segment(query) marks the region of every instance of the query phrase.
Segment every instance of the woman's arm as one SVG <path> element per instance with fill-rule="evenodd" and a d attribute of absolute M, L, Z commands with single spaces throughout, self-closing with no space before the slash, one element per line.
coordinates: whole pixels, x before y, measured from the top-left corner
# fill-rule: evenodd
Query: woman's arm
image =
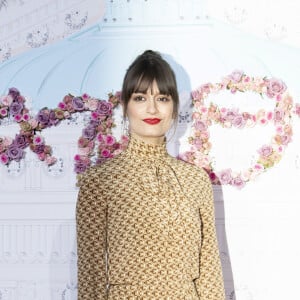
<path fill-rule="evenodd" d="M 214 206 L 212 188 L 209 178 L 205 174 L 203 177 L 202 183 L 199 187 L 201 190 L 202 196 L 200 202 L 200 216 L 202 224 L 201 232 L 202 236 L 200 259 L 200 277 L 195 281 L 198 293 L 201 300 L 224 300 L 225 298 L 224 286 L 220 259 L 215 226 L 215 221 Z"/>
<path fill-rule="evenodd" d="M 106 214 L 106 205 L 102 198 L 99 190 L 97 190 L 97 183 L 86 177 L 81 180 L 80 189 L 77 202 L 76 211 L 77 235 L 77 246 L 78 260 L 77 264 L 78 268 L 78 300 L 99 300 L 106 299 Z"/>

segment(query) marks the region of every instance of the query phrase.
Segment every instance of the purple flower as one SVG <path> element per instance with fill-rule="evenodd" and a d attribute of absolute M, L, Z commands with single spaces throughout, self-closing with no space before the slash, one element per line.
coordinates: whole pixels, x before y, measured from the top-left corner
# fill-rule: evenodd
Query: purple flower
<path fill-rule="evenodd" d="M 24 107 L 22 103 L 17 102 L 13 102 L 10 106 L 10 111 L 13 116 L 18 115 L 16 114 L 20 114 Z"/>
<path fill-rule="evenodd" d="M 56 116 L 55 111 L 51 110 L 49 114 L 49 123 L 52 125 L 57 125 L 59 123 L 59 119 L 56 118 Z"/>
<path fill-rule="evenodd" d="M 278 79 L 272 78 L 266 81 L 267 91 L 267 95 L 271 98 L 275 96 L 283 94 L 286 90 L 287 88 L 284 82 Z"/>
<path fill-rule="evenodd" d="M 79 111 L 83 111 L 84 109 L 84 104 L 83 100 L 79 97 L 74 97 L 72 100 L 72 104 L 75 110 Z"/>
<path fill-rule="evenodd" d="M 9 89 L 9 93 L 8 94 L 12 96 L 13 100 L 14 99 L 20 95 L 20 93 L 18 89 L 13 87 Z"/>
<path fill-rule="evenodd" d="M 261 147 L 258 151 L 258 153 L 262 156 L 266 158 L 266 157 L 270 156 L 273 152 L 273 151 L 272 147 L 268 145 L 265 145 Z"/>
<path fill-rule="evenodd" d="M 243 71 L 237 70 L 234 71 L 228 76 L 232 81 L 237 83 L 237 82 L 241 81 L 243 74 L 244 74 Z"/>
<path fill-rule="evenodd" d="M 100 100 L 98 104 L 97 111 L 98 111 L 100 115 L 110 115 L 112 112 L 112 104 L 103 100 L 101 100 L 101 102 Z"/>
<path fill-rule="evenodd" d="M 199 120 L 197 120 L 194 125 L 194 128 L 197 130 L 202 131 L 206 130 L 206 126 L 205 123 Z"/>
<path fill-rule="evenodd" d="M 90 125 L 88 126 L 87 127 L 83 129 L 82 134 L 83 137 L 87 139 L 91 140 L 95 137 L 96 133 L 96 130 L 94 126 Z"/>
<path fill-rule="evenodd" d="M 239 189 L 243 188 L 245 185 L 245 181 L 239 176 L 235 177 L 232 181 L 231 184 Z"/>
<path fill-rule="evenodd" d="M 24 154 L 24 153 L 23 149 L 20 148 L 13 144 L 11 144 L 8 148 L 7 153 L 8 157 L 13 160 L 18 161 L 19 161 L 23 158 Z"/>
<path fill-rule="evenodd" d="M 32 150 L 36 153 L 39 154 L 43 153 L 45 149 L 45 145 L 43 144 L 38 144 L 40 145 L 35 145 L 34 149 Z"/>
<path fill-rule="evenodd" d="M 92 119 L 91 121 L 90 119 L 89 125 L 95 127 L 97 127 L 99 125 L 99 121 L 97 120 Z"/>
<path fill-rule="evenodd" d="M 237 127 L 238 128 L 243 128 L 245 125 L 245 121 L 242 115 L 237 115 L 232 121 L 233 126 Z"/>
<path fill-rule="evenodd" d="M 23 149 L 27 147 L 29 143 L 29 142 L 26 136 L 21 134 L 17 135 L 16 136 L 14 140 L 13 143 L 16 147 Z"/>
<path fill-rule="evenodd" d="M 49 122 L 49 112 L 46 110 L 43 110 L 39 111 L 36 118 L 38 122 L 42 124 L 43 125 L 47 126 Z"/>
<path fill-rule="evenodd" d="M 237 110 L 230 109 L 232 110 L 228 110 L 225 117 L 225 120 L 232 122 L 238 115 L 239 114 L 235 111 Z"/>
<path fill-rule="evenodd" d="M 224 169 L 226 170 L 222 170 L 218 175 L 218 177 L 221 183 L 224 184 L 230 184 L 232 180 L 232 173 L 231 169 Z"/>
<path fill-rule="evenodd" d="M 77 174 L 82 173 L 86 171 L 88 167 L 88 163 L 87 165 L 86 163 L 82 161 L 79 161 L 75 163 L 75 165 L 74 170 Z"/>

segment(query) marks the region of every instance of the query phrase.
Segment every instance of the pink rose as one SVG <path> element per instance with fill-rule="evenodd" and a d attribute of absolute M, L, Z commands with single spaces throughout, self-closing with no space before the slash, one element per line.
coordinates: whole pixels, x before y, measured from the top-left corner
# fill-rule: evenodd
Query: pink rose
<path fill-rule="evenodd" d="M 74 157 L 74 160 L 77 161 L 81 161 L 81 156 L 78 154 L 77 153 Z"/>
<path fill-rule="evenodd" d="M 262 125 L 266 125 L 267 124 L 267 120 L 264 118 L 263 118 L 259 120 L 260 124 Z"/>
<path fill-rule="evenodd" d="M 263 171 L 264 169 L 263 165 L 259 164 L 255 164 L 254 166 L 254 170 L 255 170 L 259 172 Z"/>
<path fill-rule="evenodd" d="M 230 184 L 232 180 L 232 170 L 230 169 L 224 169 L 226 170 L 222 170 L 218 175 L 219 181 L 220 179 L 221 184 Z"/>
<path fill-rule="evenodd" d="M 108 118 L 106 122 L 106 126 L 109 128 L 111 128 L 113 124 L 113 120 L 110 118 Z"/>
<path fill-rule="evenodd" d="M 245 181 L 239 176 L 235 177 L 232 181 L 231 184 L 239 189 L 243 188 L 245 185 Z"/>
<path fill-rule="evenodd" d="M 228 110 L 225 116 L 225 120 L 230 121 L 232 122 L 238 115 L 238 113 L 236 109 L 231 109 L 229 110 Z"/>
<path fill-rule="evenodd" d="M 71 117 L 71 115 L 68 111 L 64 111 L 64 118 L 67 119 Z"/>
<path fill-rule="evenodd" d="M 269 121 L 273 119 L 273 112 L 268 112 L 267 114 L 267 118 Z"/>
<path fill-rule="evenodd" d="M 285 135 L 281 136 L 281 143 L 282 145 L 286 145 L 291 142 L 291 137 L 288 135 Z"/>
<path fill-rule="evenodd" d="M 105 141 L 106 145 L 111 146 L 116 142 L 115 138 L 111 135 L 107 135 L 105 138 Z"/>
<path fill-rule="evenodd" d="M 300 104 L 297 103 L 295 107 L 295 112 L 300 118 Z"/>
<path fill-rule="evenodd" d="M 226 114 L 227 112 L 227 108 L 222 107 L 220 110 L 221 114 Z"/>
<path fill-rule="evenodd" d="M 265 145 L 261 147 L 258 151 L 258 152 L 261 156 L 265 157 L 265 158 L 270 156 L 273 152 L 273 151 L 272 147 L 268 145 Z"/>
<path fill-rule="evenodd" d="M 90 154 L 91 150 L 91 148 L 87 147 L 83 147 L 85 148 L 79 148 L 78 151 L 79 155 L 88 156 Z"/>
<path fill-rule="evenodd" d="M 236 70 L 232 72 L 229 76 L 229 77 L 232 81 L 236 83 L 241 81 L 242 77 L 244 73 L 245 72 L 238 70 Z"/>
<path fill-rule="evenodd" d="M 273 78 L 270 79 L 265 81 L 266 82 L 267 92 L 267 96 L 271 98 L 276 96 L 279 95 L 283 94 L 286 90 L 287 88 L 284 82 L 281 80 Z"/>
<path fill-rule="evenodd" d="M 210 93 L 211 88 L 211 84 L 209 83 L 205 83 L 207 84 L 204 84 L 200 86 L 202 94 L 203 93 L 208 93 L 206 94 Z"/>
<path fill-rule="evenodd" d="M 58 109 L 59 108 L 63 110 L 65 110 L 67 106 L 66 105 L 64 102 L 60 102 L 58 105 Z"/>
<path fill-rule="evenodd" d="M 78 140 L 78 142 L 77 142 L 79 147 L 82 148 L 86 147 L 88 144 L 88 140 L 82 137 L 81 136 Z"/>
<path fill-rule="evenodd" d="M 105 149 L 104 148 L 101 152 L 101 157 L 108 158 L 111 156 L 111 152 L 109 150 Z"/>
<path fill-rule="evenodd" d="M 217 183 L 218 182 L 218 178 L 214 172 L 209 172 L 209 177 L 212 183 Z"/>
<path fill-rule="evenodd" d="M 13 97 L 10 95 L 6 95 L 8 96 L 4 96 L 0 98 L 0 102 L 1 102 L 6 106 L 10 106 L 13 101 Z"/>
<path fill-rule="evenodd" d="M 206 126 L 205 123 L 199 120 L 197 120 L 194 124 L 194 128 L 199 131 L 203 131 L 206 130 Z"/>
<path fill-rule="evenodd" d="M 234 126 L 238 128 L 243 128 L 245 125 L 245 121 L 243 117 L 241 116 L 243 115 L 237 115 L 232 121 L 233 126 Z"/>
<path fill-rule="evenodd" d="M 6 164 L 10 161 L 9 160 L 8 156 L 4 153 L 3 153 L 1 154 L 0 155 L 0 160 L 2 164 Z"/>
<path fill-rule="evenodd" d="M 12 139 L 8 137 L 4 137 L 2 143 L 4 146 L 5 147 L 9 147 L 7 146 L 11 145 L 13 140 Z"/>
<path fill-rule="evenodd" d="M 284 112 L 282 110 L 276 109 L 275 108 L 274 115 L 274 121 L 277 123 L 281 122 L 284 118 Z"/>
<path fill-rule="evenodd" d="M 199 90 L 195 90 L 191 92 L 191 96 L 193 100 L 197 99 L 201 99 L 202 97 L 202 95 Z"/>
<path fill-rule="evenodd" d="M 96 99 L 92 98 L 90 99 L 88 99 L 86 103 L 86 106 L 89 110 L 94 111 L 96 110 L 98 106 L 98 102 L 100 102 Z"/>
<path fill-rule="evenodd" d="M 7 116 L 8 111 L 7 110 L 6 108 L 2 108 L 1 110 L 0 108 L 0 115 L 3 117 Z"/>
<path fill-rule="evenodd" d="M 98 113 L 94 111 L 91 113 L 91 117 L 93 120 L 97 120 L 99 116 L 99 113 Z"/>
<path fill-rule="evenodd" d="M 54 164 L 57 160 L 55 157 L 49 156 L 45 159 L 46 164 L 49 166 Z"/>
<path fill-rule="evenodd" d="M 99 133 L 96 138 L 98 139 L 96 140 L 100 143 L 104 143 L 104 136 L 103 135 Z"/>
<path fill-rule="evenodd" d="M 22 118 L 23 118 L 24 121 L 29 121 L 30 117 L 30 115 L 28 114 L 24 114 Z"/>
<path fill-rule="evenodd" d="M 200 138 L 196 138 L 193 140 L 193 144 L 197 150 L 200 150 L 201 149 L 203 144 L 201 139 Z"/>
<path fill-rule="evenodd" d="M 42 152 L 43 153 L 39 153 L 38 156 L 38 158 L 42 161 L 44 161 L 46 157 L 46 154 Z"/>
<path fill-rule="evenodd" d="M 14 116 L 14 120 L 17 122 L 20 122 L 22 120 L 22 116 L 19 114 L 18 114 Z"/>
<path fill-rule="evenodd" d="M 32 120 L 31 118 L 28 122 L 32 128 L 36 128 L 38 124 L 38 121 L 37 120 L 32 118 Z"/>
<path fill-rule="evenodd" d="M 83 99 L 88 99 L 90 96 L 86 93 L 85 92 L 82 96 Z"/>
<path fill-rule="evenodd" d="M 33 138 L 33 143 L 36 145 L 40 145 L 44 143 L 42 142 L 44 142 L 42 137 L 40 136 L 36 136 Z"/>

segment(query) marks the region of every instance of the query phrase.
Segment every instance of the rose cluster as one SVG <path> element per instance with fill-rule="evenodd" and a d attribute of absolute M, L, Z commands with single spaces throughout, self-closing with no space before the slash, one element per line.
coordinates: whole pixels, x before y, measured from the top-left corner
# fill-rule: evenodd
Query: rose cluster
<path fill-rule="evenodd" d="M 122 135 L 120 141 L 117 141 L 115 137 L 112 134 L 112 129 L 115 125 L 113 121 L 113 110 L 119 103 L 119 98 L 120 92 L 115 95 L 109 94 L 109 101 L 99 100 L 95 106 L 95 103 L 90 103 L 92 112 L 90 120 L 87 126 L 82 130 L 82 134 L 78 141 L 78 154 L 76 154 L 74 158 L 75 162 L 75 172 L 78 174 L 83 173 L 92 163 L 91 159 L 95 156 L 94 149 L 97 144 L 97 150 L 96 165 L 102 163 L 108 159 L 113 157 L 121 152 L 126 148 L 128 141 L 128 137 Z"/>

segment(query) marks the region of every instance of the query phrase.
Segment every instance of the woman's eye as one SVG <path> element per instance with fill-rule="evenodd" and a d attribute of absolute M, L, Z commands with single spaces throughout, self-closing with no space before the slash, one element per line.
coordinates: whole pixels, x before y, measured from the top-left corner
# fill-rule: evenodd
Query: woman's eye
<path fill-rule="evenodd" d="M 144 99 L 146 98 L 140 95 L 137 96 L 136 97 L 135 95 L 134 100 L 138 102 L 146 100 Z"/>
<path fill-rule="evenodd" d="M 162 102 L 167 102 L 171 99 L 169 97 L 165 96 L 161 97 L 159 97 L 158 100 Z"/>

